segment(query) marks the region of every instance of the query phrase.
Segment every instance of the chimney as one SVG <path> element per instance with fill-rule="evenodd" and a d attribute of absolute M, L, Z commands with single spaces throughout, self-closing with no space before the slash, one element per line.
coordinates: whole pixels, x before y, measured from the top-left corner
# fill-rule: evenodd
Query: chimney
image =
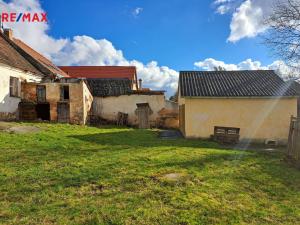
<path fill-rule="evenodd" d="M 142 87 L 142 79 L 139 79 L 139 88 L 141 91 Z"/>
<path fill-rule="evenodd" d="M 13 30 L 11 29 L 4 29 L 4 35 L 11 40 L 13 40 Z"/>

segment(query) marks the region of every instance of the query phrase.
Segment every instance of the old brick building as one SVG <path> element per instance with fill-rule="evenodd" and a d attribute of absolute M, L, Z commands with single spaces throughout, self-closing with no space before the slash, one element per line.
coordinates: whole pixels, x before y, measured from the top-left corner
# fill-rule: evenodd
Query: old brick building
<path fill-rule="evenodd" d="M 1 74 L 0 79 L 0 120 L 35 120 L 39 119 L 52 121 L 76 123 L 77 124 L 86 124 L 92 101 L 92 96 L 84 79 L 75 79 L 71 78 L 63 71 L 56 66 L 49 60 L 31 48 L 21 41 L 13 37 L 12 30 L 7 29 L 0 32 L 0 70 Z"/>

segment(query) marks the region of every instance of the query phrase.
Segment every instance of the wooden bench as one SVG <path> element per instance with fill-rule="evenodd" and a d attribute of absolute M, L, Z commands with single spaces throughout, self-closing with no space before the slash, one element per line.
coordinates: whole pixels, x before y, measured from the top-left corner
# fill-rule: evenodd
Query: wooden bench
<path fill-rule="evenodd" d="M 237 144 L 239 141 L 239 136 L 240 138 L 239 131 L 240 133 L 240 128 L 228 127 L 223 127 L 215 126 L 214 129 L 214 136 L 213 134 L 214 141 L 221 142 L 219 143 L 232 144 Z"/>

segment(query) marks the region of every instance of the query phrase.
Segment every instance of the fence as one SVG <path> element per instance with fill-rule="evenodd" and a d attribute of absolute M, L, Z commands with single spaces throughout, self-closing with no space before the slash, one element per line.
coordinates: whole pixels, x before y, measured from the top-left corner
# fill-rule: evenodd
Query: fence
<path fill-rule="evenodd" d="M 288 144 L 288 149 L 287 153 L 288 157 L 289 158 L 296 161 L 297 163 L 297 160 L 300 164 L 300 118 L 292 117 L 291 116 L 290 130 Z"/>

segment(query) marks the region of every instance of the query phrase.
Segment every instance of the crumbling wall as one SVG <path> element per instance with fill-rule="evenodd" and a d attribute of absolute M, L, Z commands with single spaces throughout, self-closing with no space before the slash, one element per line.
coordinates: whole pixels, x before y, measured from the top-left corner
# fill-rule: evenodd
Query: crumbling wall
<path fill-rule="evenodd" d="M 171 109 L 169 108 L 164 108 L 160 111 L 159 112 L 159 117 L 158 119 L 159 127 L 163 128 L 167 128 L 178 129 L 179 127 L 179 116 L 178 109 L 175 107 L 171 107 Z M 168 105 L 165 106 L 168 107 Z"/>
<path fill-rule="evenodd" d="M 25 83 L 23 82 L 21 86 L 21 96 L 22 100 L 33 102 L 36 102 L 37 101 L 37 97 L 36 88 L 37 84 L 35 83 Z"/>
<path fill-rule="evenodd" d="M 83 120 L 85 124 L 89 122 L 88 121 L 93 102 L 93 97 L 87 85 L 84 81 L 82 81 L 83 89 L 83 103 L 84 107 L 83 116 Z"/>
<path fill-rule="evenodd" d="M 57 102 L 61 101 L 60 100 L 60 84 L 58 83 L 45 83 L 46 89 L 46 100 L 50 105 L 50 120 L 53 121 L 57 121 Z"/>
<path fill-rule="evenodd" d="M 159 95 L 151 95 L 135 94 L 130 95 L 126 95 L 106 97 L 94 97 L 93 106 L 93 116 L 98 116 L 105 120 L 112 121 L 117 121 L 118 112 L 120 112 L 128 114 L 128 121 L 129 125 L 133 125 L 134 126 L 138 125 L 138 118 L 135 112 L 138 103 L 148 103 L 153 113 L 149 116 L 151 127 L 157 127 L 158 125 L 159 111 L 165 107 L 165 98 L 163 94 Z"/>
<path fill-rule="evenodd" d="M 70 104 L 70 123 L 75 124 L 83 124 L 85 123 L 84 118 L 84 100 L 83 87 L 83 83 L 71 83 L 73 84 L 69 84 L 69 88 L 70 98 L 69 102 Z"/>
<path fill-rule="evenodd" d="M 17 112 L 9 113 L 11 112 L 0 112 L 0 120 L 5 121 L 12 121 L 16 120 L 18 116 L 17 117 Z"/>
<path fill-rule="evenodd" d="M 61 86 L 69 86 L 69 100 L 62 102 L 68 102 L 70 107 L 70 123 L 75 124 L 86 124 L 88 116 L 88 111 L 90 110 L 92 102 L 92 97 L 86 85 L 83 81 L 81 81 L 74 83 L 46 83 L 46 99 L 48 103 L 49 101 L 50 107 L 50 117 L 51 121 L 57 121 L 57 103 L 62 101 L 60 97 Z"/>

